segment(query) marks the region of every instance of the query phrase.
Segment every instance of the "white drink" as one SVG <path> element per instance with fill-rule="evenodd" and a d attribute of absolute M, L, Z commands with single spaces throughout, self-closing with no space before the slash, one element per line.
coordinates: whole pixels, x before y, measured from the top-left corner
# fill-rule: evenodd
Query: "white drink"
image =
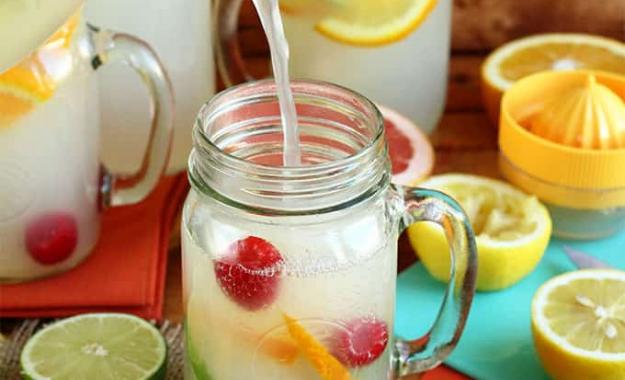
<path fill-rule="evenodd" d="M 187 343 L 187 379 L 244 380 L 317 380 L 321 378 L 299 344 L 290 336 L 284 322 L 284 313 L 294 319 L 332 354 L 338 336 L 347 329 L 351 321 L 367 318 L 385 326 L 389 339 L 377 359 L 365 365 L 347 367 L 353 380 L 381 380 L 390 378 L 389 367 L 395 293 L 396 263 L 396 234 L 385 234 L 386 217 L 383 198 L 367 202 L 354 209 L 321 215 L 286 218 L 254 217 L 223 206 L 204 206 L 192 193 L 187 201 L 183 219 L 183 257 Z M 283 259 L 276 296 L 267 307 L 254 310 L 247 309 L 228 296 L 217 278 L 216 261 L 223 259 L 232 243 L 251 235 L 257 236 L 276 246 Z M 242 281 L 234 286 L 246 286 Z"/>
<path fill-rule="evenodd" d="M 424 130 L 428 132 L 433 130 L 444 109 L 446 90 L 450 35 L 451 0 L 438 0 L 436 7 L 424 22 L 408 36 L 394 43 L 371 47 L 358 47 L 335 41 L 315 31 L 314 21 L 298 15 L 283 14 L 284 25 L 291 52 L 290 71 L 293 78 L 324 80 L 342 85 L 361 93 L 376 102 L 392 107 L 411 119 Z"/>
<path fill-rule="evenodd" d="M 99 178 L 97 84 L 94 77 L 81 40 L 85 35 L 79 29 L 74 33 L 79 37 L 67 48 L 43 47 L 31 61 L 31 69 L 40 68 L 46 74 L 39 73 L 54 83 L 55 90 L 47 100 L 35 100 L 28 108 L 20 109 L 14 105 L 7 109 L 1 109 L 0 128 L 0 281 L 17 281 L 48 275 L 69 269 L 85 258 L 97 240 L 98 230 L 98 184 Z M 0 73 L 0 81 L 3 87 L 23 83 L 12 76 L 16 72 Z M 20 110 L 11 120 L 6 119 L 6 114 Z M 0 107 L 6 99 L 0 89 Z M 24 77 L 33 79 L 36 74 L 28 72 Z M 39 91 L 43 91 L 45 84 L 39 83 Z"/>
<path fill-rule="evenodd" d="M 96 25 L 104 25 L 108 28 L 131 33 L 143 39 L 153 46 L 171 77 L 176 99 L 175 129 L 168 173 L 174 173 L 185 169 L 192 142 L 191 135 L 194 118 L 202 104 L 209 100 L 215 89 L 214 67 L 211 43 L 211 2 L 207 0 L 189 0 L 182 3 L 175 0 L 88 0 L 86 8 L 87 19 Z M 131 173 L 139 168 L 147 140 L 149 129 L 149 104 L 144 87 L 130 69 L 121 65 L 102 67 L 100 77 L 103 136 L 103 160 L 112 171 Z"/>

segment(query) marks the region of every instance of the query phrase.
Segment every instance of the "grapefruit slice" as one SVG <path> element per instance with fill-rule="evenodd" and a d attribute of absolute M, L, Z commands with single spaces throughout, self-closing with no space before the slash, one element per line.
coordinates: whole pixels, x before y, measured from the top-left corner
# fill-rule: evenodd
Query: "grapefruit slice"
<path fill-rule="evenodd" d="M 385 132 L 389 150 L 392 166 L 392 182 L 396 184 L 407 186 L 412 186 L 424 179 L 431 173 L 434 162 L 434 151 L 428 139 L 422 131 L 411 121 L 397 112 L 386 107 L 377 105 L 384 117 L 385 125 Z"/>

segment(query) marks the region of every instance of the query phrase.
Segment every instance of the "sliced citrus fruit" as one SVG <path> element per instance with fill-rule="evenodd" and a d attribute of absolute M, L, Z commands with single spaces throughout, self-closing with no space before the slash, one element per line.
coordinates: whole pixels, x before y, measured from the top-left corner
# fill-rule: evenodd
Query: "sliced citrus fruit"
<path fill-rule="evenodd" d="M 477 288 L 481 290 L 499 290 L 516 283 L 532 271 L 540 261 L 550 238 L 552 223 L 546 208 L 535 197 L 529 196 L 508 184 L 500 181 L 471 175 L 455 174 L 446 174 L 432 177 L 418 186 L 443 191 L 457 200 L 465 211 L 475 232 L 478 252 L 478 265 Z M 420 222 L 409 227 L 408 234 L 411 243 L 427 270 L 436 278 L 442 281 L 448 281 L 450 274 L 450 262 L 448 245 L 442 227 L 426 222 Z"/>
<path fill-rule="evenodd" d="M 625 272 L 616 270 L 602 269 L 593 269 L 570 272 L 553 278 L 544 284 L 535 294 L 532 304 L 532 327 L 535 345 L 539 356 L 547 372 L 557 380 L 584 380 L 591 379 L 614 380 L 625 378 Z"/>
<path fill-rule="evenodd" d="M 384 117 L 386 139 L 388 144 L 392 167 L 392 179 L 393 183 L 410 186 L 424 179 L 431 173 L 434 162 L 434 151 L 428 139 L 422 131 L 411 121 L 397 112 L 388 108 L 382 106 L 378 106 Z"/>
<path fill-rule="evenodd" d="M 371 46 L 388 44 L 402 39 L 411 33 L 426 20 L 428 16 L 437 4 L 439 0 L 395 0 L 391 1 L 369 0 L 323 0 L 319 2 L 312 2 L 308 0 L 280 0 L 281 8 L 287 12 L 296 13 L 308 13 L 312 11 L 319 15 L 319 10 L 323 9 L 323 14 L 315 27 L 318 32 L 336 41 L 348 44 L 363 46 Z"/>
<path fill-rule="evenodd" d="M 348 370 L 311 334 L 295 319 L 284 313 L 283 318 L 291 337 L 297 344 L 305 356 L 315 369 L 322 380 L 350 380 L 352 378 Z"/>
<path fill-rule="evenodd" d="M 485 108 L 494 122 L 498 122 L 499 107 L 502 94 L 516 81 L 530 74 L 546 70 L 558 70 L 585 69 L 607 71 L 625 75 L 625 44 L 617 40 L 596 36 L 580 34 L 542 34 L 519 39 L 506 44 L 492 52 L 483 63 L 481 71 L 482 85 L 482 92 Z"/>
<path fill-rule="evenodd" d="M 47 100 L 53 95 L 59 80 L 58 74 L 54 71 L 59 69 L 59 63 L 62 63 L 69 53 L 68 49 L 74 32 L 79 22 L 79 15 L 74 15 L 48 39 L 46 43 L 35 52 L 24 58 L 21 62 L 0 74 L 0 127 L 9 126 L 21 116 L 31 111 L 37 104 Z"/>
<path fill-rule="evenodd" d="M 55 380 L 84 379 L 109 379 L 126 380 L 149 379 L 163 379 L 165 375 L 166 357 L 166 343 L 157 329 L 147 322 L 134 316 L 123 314 L 85 314 L 54 323 L 37 332 L 26 344 L 21 355 L 22 372 L 26 378 L 36 380 L 51 379 Z"/>

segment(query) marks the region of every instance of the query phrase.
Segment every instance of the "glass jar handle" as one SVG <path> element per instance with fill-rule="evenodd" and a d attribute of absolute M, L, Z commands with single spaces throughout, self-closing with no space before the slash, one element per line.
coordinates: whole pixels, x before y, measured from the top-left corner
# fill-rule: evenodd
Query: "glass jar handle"
<path fill-rule="evenodd" d="M 163 174 L 168 161 L 172 139 L 174 112 L 174 103 L 172 86 L 167 74 L 155 52 L 143 41 L 130 35 L 90 27 L 95 47 L 95 55 L 92 59 L 92 67 L 97 70 L 102 64 L 122 63 L 131 67 L 138 74 L 149 91 L 150 101 L 151 125 L 148 144 L 140 168 L 136 173 L 129 175 L 112 174 L 105 171 L 102 176 L 101 197 L 101 202 L 102 207 L 117 206 L 138 203 L 148 196 L 151 191 L 155 188 Z"/>
<path fill-rule="evenodd" d="M 451 352 L 456 345 L 464 328 L 475 290 L 477 269 L 477 255 L 473 230 L 461 207 L 452 198 L 438 191 L 412 188 L 404 188 L 399 192 L 403 194 L 405 207 L 401 225 L 402 231 L 414 222 L 429 221 L 436 223 L 442 227 L 450 244 L 451 252 L 451 263 L 450 278 L 443 302 L 433 326 L 425 336 L 414 340 L 396 340 L 394 355 L 394 370 L 398 377 L 425 371 L 441 363 Z"/>
<path fill-rule="evenodd" d="M 215 18 L 213 24 L 215 27 L 215 34 L 214 32 L 217 66 L 225 85 L 228 87 L 255 79 L 248 71 L 241 53 L 240 46 L 238 42 L 238 32 L 239 16 L 242 0 L 215 0 L 213 13 Z"/>

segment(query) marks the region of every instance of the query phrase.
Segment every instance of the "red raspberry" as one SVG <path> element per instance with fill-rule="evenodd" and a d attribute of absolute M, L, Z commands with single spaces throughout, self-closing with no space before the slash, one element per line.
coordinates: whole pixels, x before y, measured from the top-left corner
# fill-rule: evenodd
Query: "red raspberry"
<path fill-rule="evenodd" d="M 222 259 L 215 262 L 215 272 L 217 280 L 223 292 L 242 307 L 251 311 L 260 309 L 270 304 L 275 300 L 280 282 L 282 256 L 274 246 L 265 240 L 253 236 L 234 242 L 229 248 L 227 255 Z"/>
<path fill-rule="evenodd" d="M 353 367 L 358 367 L 367 365 L 375 361 L 384 351 L 389 340 L 387 324 L 373 317 L 362 317 L 348 322 L 345 329 L 338 330 L 332 341 L 333 345 L 332 350 L 333 355 L 346 366 Z"/>
<path fill-rule="evenodd" d="M 33 221 L 27 226 L 25 240 L 26 246 L 31 256 L 38 262 L 45 265 L 51 265 L 56 264 L 68 258 L 73 252 L 77 245 L 78 238 L 77 225 L 75 218 L 71 214 L 60 212 L 53 212 L 39 217 Z"/>

